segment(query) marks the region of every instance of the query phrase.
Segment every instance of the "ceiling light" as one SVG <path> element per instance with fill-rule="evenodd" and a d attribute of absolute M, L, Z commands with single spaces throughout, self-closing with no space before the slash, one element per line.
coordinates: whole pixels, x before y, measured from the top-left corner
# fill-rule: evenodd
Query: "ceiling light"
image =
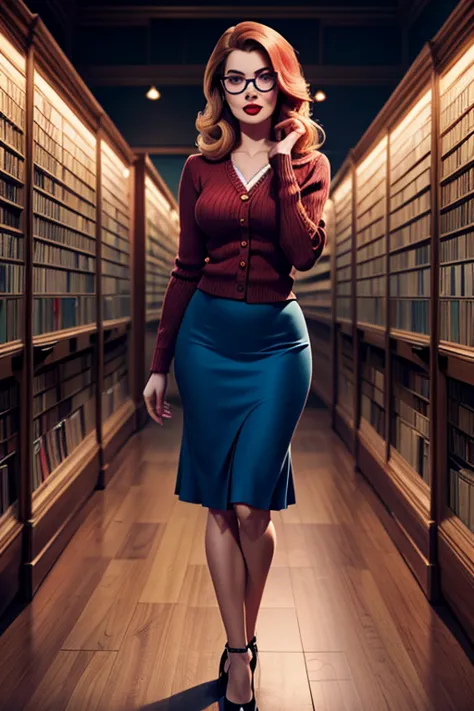
<path fill-rule="evenodd" d="M 146 95 L 148 99 L 153 100 L 159 99 L 161 95 L 154 85 L 153 85 L 148 91 Z"/>

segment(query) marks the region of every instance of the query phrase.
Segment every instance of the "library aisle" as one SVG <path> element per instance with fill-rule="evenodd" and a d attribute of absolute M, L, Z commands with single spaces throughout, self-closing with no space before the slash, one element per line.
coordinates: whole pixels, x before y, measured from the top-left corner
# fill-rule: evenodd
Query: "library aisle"
<path fill-rule="evenodd" d="M 0 708 L 4 711 L 56 711 L 68 709 L 120 711 L 171 709 L 180 710 L 217 709 L 217 670 L 225 636 L 205 558 L 204 537 L 207 509 L 179 501 L 173 493 L 183 416 L 172 376 L 170 380 L 169 397 L 174 416 L 161 427 L 151 423 L 132 437 L 123 450 L 120 468 L 105 490 L 96 490 L 84 508 L 82 523 L 32 600 L 0 636 Z M 474 708 L 474 668 L 468 643 L 446 607 L 431 605 L 383 526 L 383 507 L 364 477 L 354 470 L 352 457 L 330 425 L 328 411 L 310 397 L 292 441 L 297 504 L 285 511 L 272 513 L 278 539 L 257 624 L 260 655 L 256 675 L 256 693 L 261 711 L 465 711 Z"/>

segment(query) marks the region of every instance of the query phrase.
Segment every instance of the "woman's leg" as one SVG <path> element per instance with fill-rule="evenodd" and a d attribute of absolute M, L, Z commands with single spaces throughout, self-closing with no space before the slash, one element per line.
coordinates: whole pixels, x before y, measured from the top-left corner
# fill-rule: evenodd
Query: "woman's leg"
<path fill-rule="evenodd" d="M 271 511 L 257 509 L 245 504 L 235 504 L 234 506 L 239 522 L 239 533 L 240 543 L 246 564 L 247 576 L 245 596 L 246 618 L 246 633 L 249 641 L 254 636 L 257 617 L 266 581 L 277 543 L 275 527 L 271 519 Z"/>
<path fill-rule="evenodd" d="M 247 643 L 245 627 L 245 604 L 246 574 L 245 563 L 239 541 L 239 528 L 235 511 L 209 509 L 205 537 L 205 547 L 207 560 L 217 599 L 230 647 L 245 647 Z M 251 672 L 249 664 L 252 653 L 248 651 L 241 654 L 232 652 L 225 668 L 230 670 L 226 695 L 229 700 L 238 703 L 247 703 L 251 697 Z"/>

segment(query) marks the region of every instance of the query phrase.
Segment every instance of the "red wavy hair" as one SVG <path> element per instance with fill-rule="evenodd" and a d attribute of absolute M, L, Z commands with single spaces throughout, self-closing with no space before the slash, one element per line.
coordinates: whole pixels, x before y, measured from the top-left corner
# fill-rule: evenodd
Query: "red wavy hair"
<path fill-rule="evenodd" d="M 310 105 L 313 101 L 308 83 L 306 83 L 301 65 L 291 44 L 279 33 L 270 27 L 254 21 L 244 21 L 226 30 L 219 39 L 208 61 L 204 74 L 203 89 L 207 102 L 204 111 L 199 111 L 195 124 L 199 134 L 195 144 L 203 156 L 211 160 L 219 160 L 234 149 L 240 139 L 240 124 L 221 97 L 221 85 L 219 79 L 224 74 L 225 62 L 230 53 L 236 49 L 247 51 L 260 50 L 267 56 L 273 68 L 278 74 L 278 97 L 272 120 L 272 133 L 270 140 L 277 140 L 273 130 L 274 125 L 287 118 L 297 117 L 305 127 L 305 132 L 294 145 L 292 153 L 293 157 L 301 157 L 318 149 L 325 141 L 325 133 L 321 126 L 310 118 Z"/>

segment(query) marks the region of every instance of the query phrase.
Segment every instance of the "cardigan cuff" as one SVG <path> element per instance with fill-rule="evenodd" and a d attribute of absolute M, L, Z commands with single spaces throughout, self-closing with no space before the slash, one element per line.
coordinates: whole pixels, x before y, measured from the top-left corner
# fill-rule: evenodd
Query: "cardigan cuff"
<path fill-rule="evenodd" d="M 268 160 L 274 169 L 278 174 L 281 185 L 286 187 L 294 185 L 299 189 L 299 185 L 294 172 L 292 164 L 292 158 L 291 154 L 281 153 L 276 153 Z"/>
<path fill-rule="evenodd" d="M 156 348 L 153 355 L 153 359 L 150 368 L 150 373 L 156 373 L 167 374 L 169 371 L 170 365 L 173 355 L 170 355 L 169 349 L 161 348 Z"/>

